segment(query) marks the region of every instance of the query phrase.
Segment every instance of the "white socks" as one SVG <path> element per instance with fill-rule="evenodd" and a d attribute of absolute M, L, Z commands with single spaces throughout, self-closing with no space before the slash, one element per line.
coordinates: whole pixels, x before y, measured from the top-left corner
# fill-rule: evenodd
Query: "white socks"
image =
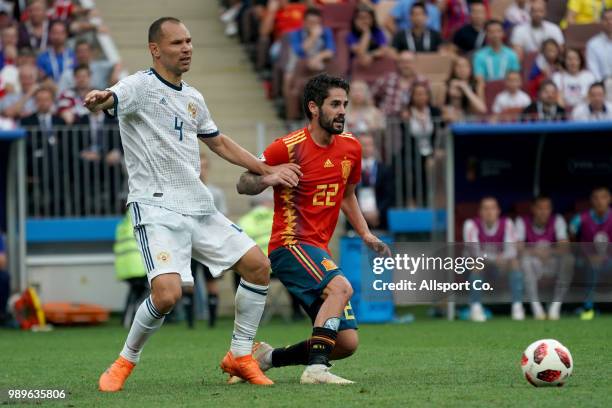
<path fill-rule="evenodd" d="M 138 363 L 142 349 L 145 343 L 150 336 L 161 327 L 165 316 L 157 310 L 149 296 L 140 306 L 137 311 L 125 343 L 120 355 L 134 364 Z"/>
<path fill-rule="evenodd" d="M 253 342 L 263 313 L 266 301 L 268 286 L 257 285 L 241 279 L 235 298 L 235 312 L 234 329 L 230 349 L 234 357 L 239 357 L 251 354 Z"/>

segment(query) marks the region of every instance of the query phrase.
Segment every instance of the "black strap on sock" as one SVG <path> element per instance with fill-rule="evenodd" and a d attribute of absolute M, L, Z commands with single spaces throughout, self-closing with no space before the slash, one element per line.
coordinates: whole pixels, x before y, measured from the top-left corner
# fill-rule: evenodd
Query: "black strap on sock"
<path fill-rule="evenodd" d="M 308 365 L 319 364 L 323 364 L 329 367 L 329 357 L 335 345 L 337 336 L 337 331 L 329 328 L 319 327 L 314 327 L 310 340 L 308 361 Z"/>

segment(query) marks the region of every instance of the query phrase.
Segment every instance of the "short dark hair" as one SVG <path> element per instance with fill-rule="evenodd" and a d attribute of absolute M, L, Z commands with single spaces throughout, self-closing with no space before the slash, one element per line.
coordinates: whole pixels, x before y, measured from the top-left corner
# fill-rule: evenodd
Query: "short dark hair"
<path fill-rule="evenodd" d="M 91 72 L 90 67 L 86 64 L 80 64 L 76 66 L 75 67 L 73 70 L 74 75 L 76 75 L 78 71 L 85 70 L 89 73 L 91 74 Z"/>
<path fill-rule="evenodd" d="M 312 101 L 320 108 L 322 107 L 324 100 L 328 97 L 330 89 L 336 88 L 340 88 L 345 90 L 348 95 L 350 88 L 349 84 L 344 78 L 333 76 L 324 73 L 315 76 L 308 81 L 305 87 L 303 97 L 303 109 L 305 114 L 309 120 L 312 119 L 312 115 L 308 107 L 309 102 Z"/>
<path fill-rule="evenodd" d="M 532 204 L 534 205 L 538 203 L 540 201 L 550 201 L 552 205 L 552 199 L 549 195 L 543 194 L 539 194 L 532 199 Z"/>
<path fill-rule="evenodd" d="M 543 91 L 545 87 L 549 86 L 553 86 L 557 91 L 558 89 L 558 88 L 556 84 L 553 80 L 549 79 L 544 79 L 540 84 L 540 85 L 538 89 L 538 95 Z"/>
<path fill-rule="evenodd" d="M 88 40 L 84 39 L 80 39 L 76 41 L 75 46 L 75 51 L 79 46 L 86 45 L 91 48 L 91 44 Z"/>
<path fill-rule="evenodd" d="M 483 206 L 481 205 L 486 201 L 490 200 L 495 201 L 495 202 L 499 207 L 499 202 L 497 198 L 491 195 L 484 195 L 486 196 L 482 196 L 479 202 L 479 206 Z"/>
<path fill-rule="evenodd" d="M 150 26 L 148 32 L 148 42 L 158 42 L 161 37 L 161 29 L 162 25 L 166 22 L 181 23 L 181 21 L 174 17 L 161 17 L 153 22 Z"/>
<path fill-rule="evenodd" d="M 322 18 L 322 14 L 321 10 L 315 7 L 311 7 L 307 9 L 304 14 L 304 19 L 308 16 L 310 15 L 320 17 Z"/>
<path fill-rule="evenodd" d="M 64 21 L 60 20 L 53 20 L 49 25 L 49 32 L 55 25 L 59 25 L 63 27 L 66 32 L 68 32 L 68 27 L 66 23 Z"/>
<path fill-rule="evenodd" d="M 596 82 L 592 83 L 589 87 L 589 93 L 593 88 L 597 88 L 598 87 L 602 89 L 605 95 L 606 93 L 606 88 L 604 83 L 600 81 L 601 82 Z"/>
<path fill-rule="evenodd" d="M 411 15 L 415 8 L 421 8 L 426 15 L 428 14 L 426 6 L 424 2 L 420 1 L 417 1 L 413 3 L 410 9 L 410 13 Z"/>
<path fill-rule="evenodd" d="M 488 30 L 489 27 L 495 25 L 499 25 L 502 29 L 503 31 L 503 22 L 497 19 L 491 19 L 487 21 L 485 25 L 485 31 Z"/>
<path fill-rule="evenodd" d="M 599 191 L 604 191 L 608 193 L 609 194 L 611 193 L 610 188 L 604 185 L 598 185 L 594 187 L 593 187 L 591 191 L 591 195 Z"/>

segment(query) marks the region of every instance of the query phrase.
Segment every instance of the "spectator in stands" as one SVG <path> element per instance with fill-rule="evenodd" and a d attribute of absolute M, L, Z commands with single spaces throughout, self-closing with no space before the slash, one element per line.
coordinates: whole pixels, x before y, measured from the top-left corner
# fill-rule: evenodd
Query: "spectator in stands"
<path fill-rule="evenodd" d="M 44 0 L 35 0 L 27 7 L 27 19 L 21 23 L 19 31 L 19 48 L 29 48 L 36 52 L 42 51 L 47 49 L 49 37 L 49 21 L 46 12 L 46 5 Z"/>
<path fill-rule="evenodd" d="M 612 8 L 612 0 L 568 0 L 567 5 L 566 17 L 562 24 L 563 28 L 567 28 L 567 25 L 574 24 L 591 24 L 600 22 L 601 20 L 603 10 L 607 8 Z"/>
<path fill-rule="evenodd" d="M 442 14 L 443 26 L 442 33 L 444 39 L 451 39 L 456 31 L 469 23 L 469 19 L 472 15 L 471 6 L 477 3 L 483 4 L 485 8 L 485 14 L 483 18 L 483 24 L 489 17 L 489 0 L 438 0 L 438 6 L 441 10 Z"/>
<path fill-rule="evenodd" d="M 33 65 L 23 65 L 19 67 L 19 80 L 21 90 L 5 95 L 0 101 L 0 113 L 4 116 L 12 118 L 16 120 L 33 114 L 36 110 L 35 95 L 39 87 L 37 83 L 37 68 Z"/>
<path fill-rule="evenodd" d="M 285 34 L 298 29 L 302 27 L 304 16 L 307 6 L 302 2 L 298 0 L 269 0 L 261 22 L 258 48 L 260 49 L 259 54 L 263 54 L 262 49 L 269 50 L 270 59 L 273 63 L 278 59 L 281 49 L 281 39 Z M 257 63 L 257 68 L 262 69 L 265 64 L 261 55 L 259 55 Z M 269 45 L 271 40 L 271 47 Z"/>
<path fill-rule="evenodd" d="M 378 27 L 373 9 L 365 6 L 359 6 L 356 10 L 353 19 L 350 32 L 347 37 L 347 42 L 351 52 L 351 56 L 357 59 L 358 63 L 363 66 L 368 66 L 377 58 L 392 54 L 387 46 L 387 40 L 383 31 Z"/>
<path fill-rule="evenodd" d="M 85 116 L 89 114 L 89 110 L 85 108 L 83 100 L 87 93 L 93 89 L 91 82 L 91 73 L 89 67 L 86 65 L 78 65 L 74 70 L 75 86 L 60 93 L 57 102 L 57 111 L 67 124 L 73 124 L 79 116 Z"/>
<path fill-rule="evenodd" d="M 436 5 L 426 1 L 416 0 L 398 0 L 391 12 L 384 23 L 386 29 L 392 34 L 411 28 L 413 23 L 411 18 L 413 5 L 419 3 L 425 9 L 426 27 L 439 33 L 441 30 L 441 17 L 440 10 Z"/>
<path fill-rule="evenodd" d="M 427 23 L 427 10 L 425 4 L 420 2 L 415 2 L 410 9 L 410 13 L 411 27 L 397 32 L 393 38 L 392 43 L 393 48 L 400 52 L 406 50 L 414 52 L 436 52 L 442 41 L 442 39 L 438 31 L 428 28 Z"/>
<path fill-rule="evenodd" d="M 502 23 L 497 20 L 489 20 L 486 25 L 487 46 L 476 52 L 474 56 L 474 74 L 479 80 L 490 81 L 504 79 L 508 71 L 520 71 L 519 59 L 513 50 L 503 44 L 504 32 Z"/>
<path fill-rule="evenodd" d="M 606 100 L 606 90 L 602 82 L 597 82 L 590 85 L 588 92 L 588 103 L 586 102 L 576 105 L 572 111 L 572 120 L 583 121 L 612 120 L 612 103 L 607 101 Z"/>
<path fill-rule="evenodd" d="M 577 105 L 585 101 L 590 86 L 596 81 L 594 75 L 589 71 L 585 69 L 584 60 L 580 51 L 573 49 L 566 49 L 563 64 L 564 70 L 555 72 L 552 77 L 559 90 L 559 104 L 568 110 Z"/>
<path fill-rule="evenodd" d="M 0 2 L 0 30 L 8 27 L 14 24 L 13 14 L 13 8 L 16 6 L 5 0 Z"/>
<path fill-rule="evenodd" d="M 612 202 L 610 190 L 607 186 L 599 186 L 592 189 L 590 198 L 591 208 L 575 216 L 570 222 L 570 236 L 579 242 L 592 244 L 590 246 L 582 245 L 582 255 L 588 259 L 586 282 L 587 286 L 586 297 L 584 305 L 584 310 L 581 315 L 581 320 L 592 320 L 594 316 L 594 293 L 600 276 L 612 268 L 609 248 L 612 241 L 612 210 L 610 206 Z"/>
<path fill-rule="evenodd" d="M 522 288 L 523 278 L 520 272 L 517 258 L 516 237 L 515 226 L 511 219 L 501 215 L 501 209 L 496 198 L 488 196 L 481 199 L 478 216 L 465 221 L 463 225 L 463 240 L 466 244 L 466 248 L 472 256 L 483 256 L 487 254 L 485 258 L 485 269 L 480 271 L 474 270 L 470 271 L 470 281 L 477 279 L 482 279 L 486 276 L 496 277 L 500 274 L 508 275 L 512 296 L 512 310 L 511 315 L 513 320 L 524 320 L 525 315 L 522 300 Z M 470 320 L 478 322 L 483 322 L 487 320 L 481 301 L 481 291 L 472 290 L 470 294 Z"/>
<path fill-rule="evenodd" d="M 511 41 L 512 46 L 521 60 L 523 59 L 525 54 L 539 51 L 544 41 L 551 39 L 555 40 L 559 45 L 563 45 L 565 41 L 560 28 L 555 24 L 545 20 L 546 16 L 546 4 L 544 0 L 533 0 L 530 9 L 531 21 L 528 23 L 524 23 L 515 27 L 512 32 Z"/>
<path fill-rule="evenodd" d="M 521 112 L 528 106 L 531 104 L 531 97 L 521 89 L 522 83 L 522 78 L 519 72 L 512 71 L 507 73 L 505 83 L 505 90 L 498 94 L 495 99 L 493 104 L 492 111 L 494 114 L 502 116 L 507 115 L 512 116 Z"/>
<path fill-rule="evenodd" d="M 558 91 L 557 87 L 553 81 L 546 79 L 540 85 L 538 95 L 538 99 L 527 107 L 523 112 L 524 119 L 529 120 L 561 120 L 565 119 L 565 109 L 558 104 Z"/>
<path fill-rule="evenodd" d="M 553 39 L 547 39 L 542 43 L 541 52 L 537 55 L 529 72 L 529 80 L 527 88 L 530 95 L 535 98 L 539 89 L 540 83 L 544 80 L 552 78 L 553 74 L 562 70 L 562 65 L 561 50 L 559 44 Z"/>
<path fill-rule="evenodd" d="M 349 104 L 346 110 L 346 120 L 347 128 L 354 134 L 374 133 L 382 131 L 385 127 L 385 119 L 383 114 L 375 105 L 370 91 L 366 82 L 357 80 L 352 82 L 350 86 L 351 91 L 349 97 Z"/>
<path fill-rule="evenodd" d="M 55 21 L 50 24 L 49 33 L 49 49 L 40 53 L 37 59 L 37 65 L 45 77 L 52 78 L 55 83 L 58 83 L 64 71 L 74 69 L 75 55 L 73 50 L 67 47 L 67 29 L 65 23 L 61 21 Z"/>
<path fill-rule="evenodd" d="M 531 19 L 530 14 L 531 0 L 515 0 L 506 10 L 504 15 L 505 23 L 510 26 L 514 26 L 522 24 L 529 23 Z"/>
<path fill-rule="evenodd" d="M 13 25 L 2 29 L 0 36 L 1 44 L 2 48 L 0 52 L 0 69 L 2 69 L 5 65 L 10 64 L 16 64 L 16 55 L 12 58 L 7 58 L 6 52 L 7 48 L 12 48 L 14 53 L 17 50 L 18 36 L 17 28 Z"/>
<path fill-rule="evenodd" d="M 394 180 L 392 171 L 380 159 L 376 148 L 375 139 L 372 135 L 366 133 L 358 137 L 362 147 L 361 180 L 356 189 L 356 194 L 360 208 L 368 225 L 372 229 L 380 229 L 384 230 L 388 228 L 387 217 L 387 213 L 389 209 L 394 203 Z"/>
<path fill-rule="evenodd" d="M 305 60 L 309 69 L 313 71 L 322 71 L 325 67 L 327 62 L 334 56 L 335 50 L 335 45 L 332 30 L 323 26 L 321 11 L 315 8 L 309 8 L 304 15 L 304 23 L 303 28 L 290 32 L 291 54 L 286 70 L 291 73 L 294 70 L 298 60 Z"/>
<path fill-rule="evenodd" d="M 24 126 L 38 126 L 44 131 L 50 130 L 52 126 L 65 125 L 65 121 L 59 116 L 54 113 L 54 91 L 51 87 L 41 86 L 34 93 L 36 109 L 35 113 L 22 119 L 21 124 Z"/>
<path fill-rule="evenodd" d="M 7 260 L 7 256 L 4 244 L 4 237 L 1 230 L 0 233 L 0 327 L 6 322 L 7 316 L 7 306 L 8 300 L 10 293 L 10 276 L 7 271 L 8 264 Z"/>
<path fill-rule="evenodd" d="M 569 241 L 567 224 L 561 215 L 553 213 L 552 201 L 549 196 L 540 195 L 532 201 L 531 214 L 517 217 L 515 224 L 518 243 L 524 243 L 520 261 L 524 273 L 527 292 L 531 305 L 532 314 L 536 320 L 545 320 L 547 316 L 540 301 L 538 291 L 538 279 L 543 277 L 556 279 L 552 301 L 549 305 L 548 316 L 549 320 L 559 320 L 562 301 L 571 283 L 574 264 L 574 258 L 566 245 Z"/>
<path fill-rule="evenodd" d="M 399 117 L 401 113 L 402 107 L 409 99 L 412 86 L 415 81 L 426 81 L 425 77 L 416 72 L 415 65 L 415 54 L 409 51 L 404 51 L 399 54 L 397 62 L 397 72 L 393 72 L 388 74 L 384 77 L 377 80 L 372 87 L 372 93 L 375 103 L 383 112 L 386 116 Z"/>
<path fill-rule="evenodd" d="M 478 1 L 470 3 L 469 23 L 464 25 L 456 31 L 453 37 L 453 42 L 461 51 L 465 53 L 480 49 L 485 45 L 486 36 L 485 27 L 487 16 L 487 11 L 483 2 Z"/>
<path fill-rule="evenodd" d="M 420 157 L 420 168 L 417 168 L 418 163 L 412 161 L 413 169 L 407 169 L 415 175 L 421 174 L 420 180 L 413 183 L 413 190 L 410 195 L 409 206 L 415 206 L 417 197 L 423 197 L 425 206 L 429 205 L 430 193 L 429 195 L 430 182 L 434 165 L 434 154 L 438 140 L 439 135 L 438 131 L 441 126 L 442 116 L 441 112 L 438 108 L 431 106 L 431 92 L 427 83 L 414 83 L 411 91 L 409 103 L 402 113 L 402 118 L 406 123 L 410 135 L 411 151 L 417 153 Z"/>
<path fill-rule="evenodd" d="M 476 79 L 473 74 L 471 65 L 468 59 L 464 57 L 459 57 L 452 62 L 451 74 L 446 83 L 446 91 L 445 104 L 443 116 L 445 121 L 449 122 L 453 122 L 467 118 L 468 116 L 484 114 L 488 111 L 484 99 L 484 85 Z"/>
<path fill-rule="evenodd" d="M 94 60 L 91 45 L 87 40 L 80 40 L 76 42 L 75 51 L 75 65 L 87 65 L 91 73 L 91 85 L 93 89 L 104 89 L 115 84 L 118 80 L 122 67 L 120 63 L 113 63 L 107 60 Z M 75 78 L 74 77 L 74 70 L 64 70 L 58 84 L 60 92 L 74 87 Z"/>
<path fill-rule="evenodd" d="M 588 68 L 595 76 L 596 80 L 601 81 L 608 77 L 612 76 L 612 8 L 604 10 L 602 24 L 603 31 L 599 34 L 589 40 L 586 47 L 587 64 Z"/>

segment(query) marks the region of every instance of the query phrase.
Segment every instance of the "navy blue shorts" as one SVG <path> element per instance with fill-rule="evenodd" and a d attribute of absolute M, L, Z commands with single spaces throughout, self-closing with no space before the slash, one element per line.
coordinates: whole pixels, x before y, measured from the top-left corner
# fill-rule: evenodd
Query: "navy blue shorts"
<path fill-rule="evenodd" d="M 323 302 L 321 298 L 324 289 L 335 276 L 343 275 L 342 270 L 338 267 L 325 250 L 314 246 L 301 244 L 277 248 L 269 255 L 273 276 L 277 277 L 292 294 L 298 299 L 313 322 L 316 317 Z M 345 308 L 338 330 L 357 329 L 357 324 L 350 301 Z"/>

